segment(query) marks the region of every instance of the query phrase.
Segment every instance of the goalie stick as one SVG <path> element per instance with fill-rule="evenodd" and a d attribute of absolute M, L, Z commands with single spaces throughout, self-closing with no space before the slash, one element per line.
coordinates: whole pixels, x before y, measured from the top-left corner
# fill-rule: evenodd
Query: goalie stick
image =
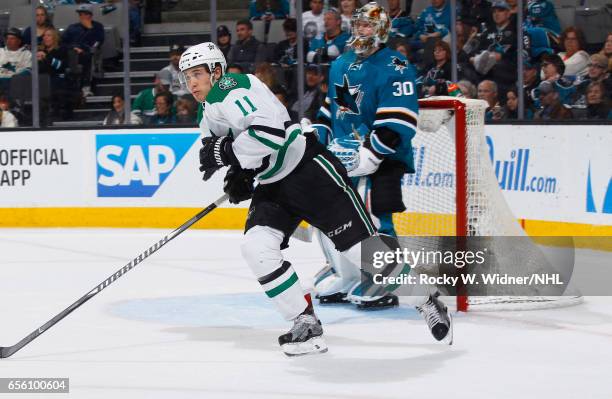
<path fill-rule="evenodd" d="M 82 297 L 14 345 L 6 347 L 0 347 L 0 358 L 6 358 L 14 354 L 68 315 L 82 305 L 92 298 L 115 281 L 179 235 L 212 211 L 228 199 L 228 195 L 225 194 L 202 210 L 182 225 L 164 237 L 146 250 L 120 269 L 103 281 Z"/>

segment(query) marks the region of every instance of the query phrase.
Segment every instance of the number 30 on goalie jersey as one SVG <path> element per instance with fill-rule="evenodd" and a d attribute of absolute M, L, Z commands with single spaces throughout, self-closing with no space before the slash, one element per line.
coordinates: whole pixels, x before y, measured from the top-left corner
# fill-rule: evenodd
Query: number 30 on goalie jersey
<path fill-rule="evenodd" d="M 411 140 L 416 132 L 418 109 L 418 101 L 414 83 L 415 79 L 415 68 L 399 53 L 385 47 L 359 62 L 354 52 L 347 52 L 333 62 L 330 70 L 328 95 L 317 116 L 318 120 L 315 125 L 322 141 L 325 145 L 335 138 L 348 138 L 352 135 L 364 139 L 367 134 L 377 129 L 383 128 L 391 130 L 399 135 L 401 141 L 391 154 L 386 150 L 387 157 L 405 163 L 409 172 L 414 172 L 414 164 Z"/>

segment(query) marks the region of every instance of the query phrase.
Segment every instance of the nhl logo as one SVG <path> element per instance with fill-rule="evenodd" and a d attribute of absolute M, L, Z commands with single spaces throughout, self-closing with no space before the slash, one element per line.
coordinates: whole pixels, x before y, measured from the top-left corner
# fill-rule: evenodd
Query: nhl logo
<path fill-rule="evenodd" d="M 228 90 L 236 86 L 237 82 L 232 78 L 228 76 L 225 76 L 220 79 L 219 84 L 219 88 L 223 90 Z"/>

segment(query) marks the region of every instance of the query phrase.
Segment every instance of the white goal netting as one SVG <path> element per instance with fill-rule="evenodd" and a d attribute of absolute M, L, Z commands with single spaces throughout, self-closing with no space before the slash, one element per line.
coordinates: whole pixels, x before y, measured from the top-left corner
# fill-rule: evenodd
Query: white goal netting
<path fill-rule="evenodd" d="M 420 114 L 419 129 L 413 143 L 416 173 L 405 176 L 403 182 L 403 197 L 407 211 L 393 215 L 397 233 L 401 236 L 507 236 L 522 237 L 526 236 L 505 200 L 493 170 L 485 134 L 484 114 L 487 104 L 480 100 L 459 99 L 454 97 L 438 97 L 420 101 Z M 465 310 L 465 300 L 470 310 L 515 310 L 546 308 L 571 305 L 581 300 L 580 295 L 566 296 L 548 296 L 536 291 L 527 296 L 508 295 L 461 297 L 458 303 L 459 310 Z M 501 272 L 514 268 L 530 272 L 536 271 L 543 258 L 537 245 L 529 245 L 528 254 L 497 266 Z"/>

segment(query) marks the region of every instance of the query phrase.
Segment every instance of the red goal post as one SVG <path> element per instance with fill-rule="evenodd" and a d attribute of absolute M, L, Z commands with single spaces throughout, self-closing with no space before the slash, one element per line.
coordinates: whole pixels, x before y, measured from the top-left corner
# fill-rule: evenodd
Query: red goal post
<path fill-rule="evenodd" d="M 485 133 L 485 116 L 487 102 L 480 100 L 451 97 L 435 97 L 419 100 L 419 127 L 413 141 L 413 150 L 416 172 L 404 176 L 402 183 L 402 194 L 407 211 L 394 215 L 394 223 L 398 236 L 526 236 L 505 200 L 494 173 Z M 469 298 L 465 295 L 457 295 L 457 310 L 518 310 L 566 306 L 580 301 L 581 296 L 569 297 L 481 297 Z"/>

